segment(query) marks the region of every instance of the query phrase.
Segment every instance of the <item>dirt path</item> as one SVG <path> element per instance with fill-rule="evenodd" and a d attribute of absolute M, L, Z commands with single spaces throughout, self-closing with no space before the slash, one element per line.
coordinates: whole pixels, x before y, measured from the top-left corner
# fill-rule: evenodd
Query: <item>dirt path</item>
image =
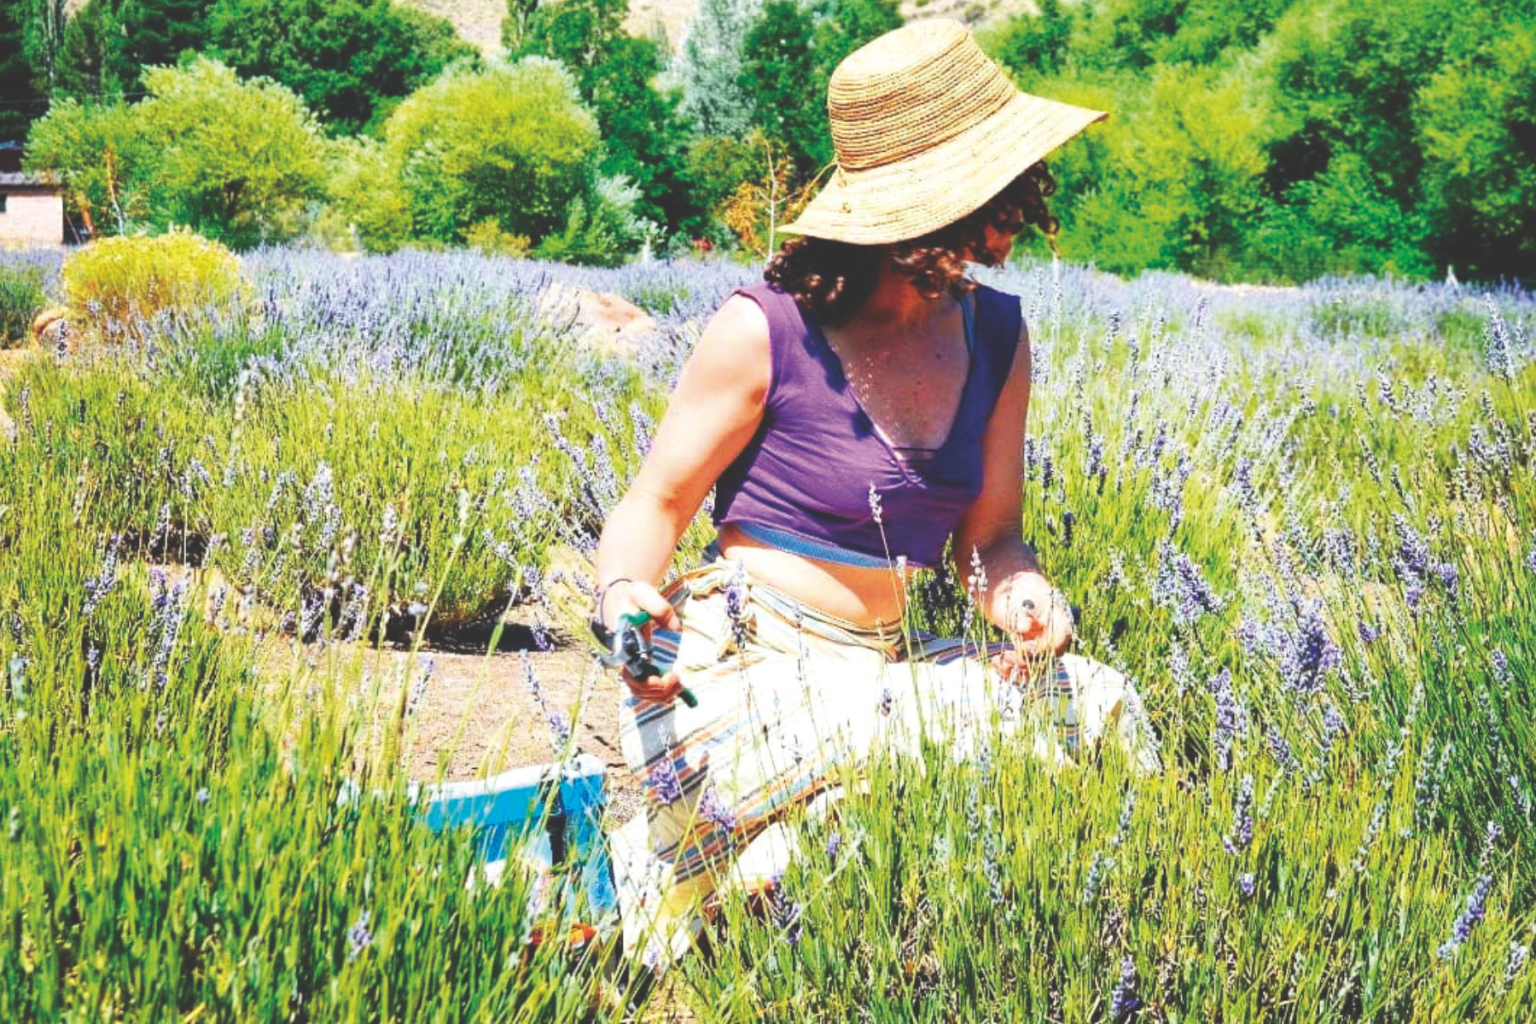
<path fill-rule="evenodd" d="M 297 678 L 304 688 L 323 684 L 328 677 L 340 682 L 357 702 L 373 701 L 374 750 L 382 750 L 388 723 L 393 721 L 403 700 L 410 710 L 405 719 L 403 759 L 412 778 L 425 782 L 470 780 L 583 752 L 607 766 L 608 814 L 611 825 L 623 824 L 640 808 L 640 793 L 626 772 L 618 738 L 619 681 L 597 663 L 583 642 L 568 639 L 551 651 L 518 650 L 531 631 L 511 622 L 499 649 L 487 652 L 488 640 L 463 636 L 415 651 L 396 645 L 349 644 L 324 650 L 278 634 L 265 641 L 258 657 L 262 673 L 280 687 Z M 558 746 L 554 715 L 571 724 L 569 746 Z"/>

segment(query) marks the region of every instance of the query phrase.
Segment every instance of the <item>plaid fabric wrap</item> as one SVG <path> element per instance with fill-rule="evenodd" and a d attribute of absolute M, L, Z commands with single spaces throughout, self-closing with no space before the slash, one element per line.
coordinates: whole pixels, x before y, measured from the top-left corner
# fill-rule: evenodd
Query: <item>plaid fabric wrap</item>
<path fill-rule="evenodd" d="M 746 577 L 733 564 L 719 561 L 684 575 L 667 591 L 684 624 L 680 634 L 658 629 L 653 636 L 655 662 L 664 672 L 674 666 L 698 699 L 697 708 L 622 698 L 619 724 L 622 753 L 646 794 L 644 850 L 629 851 L 630 865 L 619 864 L 627 946 L 647 931 L 653 960 L 658 946 L 680 954 L 697 923 L 697 909 L 761 835 L 787 813 L 840 784 L 839 770 L 862 762 L 879 743 L 915 754 L 924 735 L 949 743 L 958 758 L 975 755 L 996 731 L 1029 742 L 1037 755 L 1059 766 L 1113 734 L 1143 771 L 1159 770 L 1158 752 L 1139 697 L 1120 673 L 1073 654 L 1060 657 L 1042 679 L 1025 688 L 999 680 L 988 660 L 1006 644 L 983 651 L 974 642 L 868 629 L 818 613 Z"/>

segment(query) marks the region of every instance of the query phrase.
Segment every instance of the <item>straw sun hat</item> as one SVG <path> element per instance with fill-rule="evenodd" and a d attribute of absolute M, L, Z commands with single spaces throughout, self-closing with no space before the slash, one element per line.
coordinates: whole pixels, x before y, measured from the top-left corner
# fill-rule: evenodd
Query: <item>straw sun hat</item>
<path fill-rule="evenodd" d="M 954 222 L 979 208 L 1025 170 L 1106 114 L 1030 95 L 1019 90 L 983 52 L 963 24 L 950 20 L 917 21 L 881 36 L 848 56 L 831 76 L 827 105 L 838 164 L 829 181 L 796 221 L 779 229 L 783 232 L 864 245 L 880 245 L 915 238 Z"/>

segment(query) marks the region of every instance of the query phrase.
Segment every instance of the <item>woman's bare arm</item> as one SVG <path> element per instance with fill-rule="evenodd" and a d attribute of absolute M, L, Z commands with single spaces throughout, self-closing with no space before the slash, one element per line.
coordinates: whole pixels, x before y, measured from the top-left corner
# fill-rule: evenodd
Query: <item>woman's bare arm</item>
<path fill-rule="evenodd" d="M 972 574 L 972 557 L 979 558 L 988 582 L 979 607 L 988 620 L 1041 652 L 1061 653 L 1071 640 L 1071 618 L 1053 607 L 1052 587 L 1041 572 L 1033 551 L 1021 539 L 1022 497 L 1022 450 L 1030 395 L 1031 363 L 1027 328 L 1021 326 L 1017 353 L 983 439 L 983 492 L 962 519 L 955 533 L 954 556 L 962 578 Z"/>
<path fill-rule="evenodd" d="M 641 609 L 663 624 L 676 627 L 675 612 L 656 590 L 680 538 L 718 477 L 748 443 L 761 422 L 772 370 L 767 319 L 760 307 L 748 298 L 737 296 L 728 300 L 709 322 L 684 367 L 645 462 L 623 498 L 610 513 L 603 530 L 596 558 L 596 577 L 600 587 L 622 578 L 634 581 L 609 588 L 599 612 L 610 626 L 623 612 Z"/>

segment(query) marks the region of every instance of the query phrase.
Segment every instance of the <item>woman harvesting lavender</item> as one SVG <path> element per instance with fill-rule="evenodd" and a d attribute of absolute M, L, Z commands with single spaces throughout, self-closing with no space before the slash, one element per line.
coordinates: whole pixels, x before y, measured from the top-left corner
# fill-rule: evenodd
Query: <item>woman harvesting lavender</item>
<path fill-rule="evenodd" d="M 1056 225 L 1044 202 L 1055 186 L 1041 158 L 1104 115 L 1021 93 L 956 22 L 929 20 L 888 33 L 848 57 L 830 80 L 829 109 L 838 162 L 833 177 L 785 234 L 798 235 L 768 264 L 764 283 L 732 295 L 706 328 L 680 377 L 648 459 L 604 528 L 598 554 L 594 630 L 605 640 L 635 621 L 655 625 L 653 665 L 627 670 L 621 733 L 626 759 L 647 783 L 644 918 L 674 947 L 685 941 L 691 915 L 747 847 L 782 816 L 835 786 L 835 769 L 863 759 L 878 742 L 910 749 L 924 733 L 973 752 L 994 722 L 1057 761 L 1114 733 L 1144 769 L 1156 769 L 1157 755 L 1134 690 L 1108 667 L 1066 653 L 1074 630 L 1070 610 L 1021 538 L 1021 452 L 1030 392 L 1030 351 L 1018 300 L 969 280 L 967 264 L 999 265 L 1026 224 L 1053 235 Z M 937 566 L 948 542 L 983 616 L 1013 639 L 992 652 L 965 640 L 937 640 L 903 628 L 906 570 Z M 712 488 L 720 558 L 658 589 L 681 534 Z"/>

